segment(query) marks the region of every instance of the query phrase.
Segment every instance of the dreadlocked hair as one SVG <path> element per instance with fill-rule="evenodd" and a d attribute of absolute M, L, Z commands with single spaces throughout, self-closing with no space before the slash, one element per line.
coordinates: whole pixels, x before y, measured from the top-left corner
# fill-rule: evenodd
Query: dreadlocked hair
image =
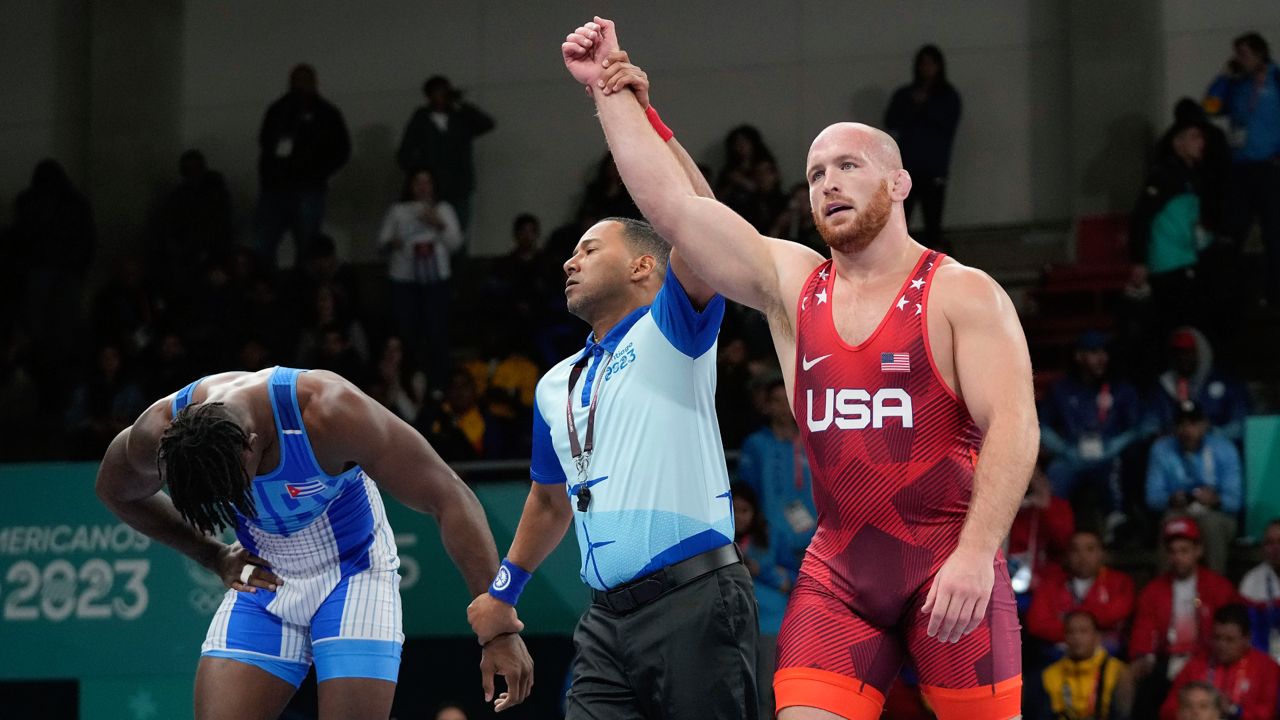
<path fill-rule="evenodd" d="M 246 517 L 256 517 L 256 512 L 250 492 L 251 478 L 242 463 L 242 452 L 250 447 L 247 434 L 228 414 L 223 403 L 214 402 L 188 406 L 179 412 L 161 437 L 157 459 L 158 468 L 167 485 L 172 502 L 185 521 L 206 534 L 220 532 L 226 527 L 234 527 L 236 510 Z"/>

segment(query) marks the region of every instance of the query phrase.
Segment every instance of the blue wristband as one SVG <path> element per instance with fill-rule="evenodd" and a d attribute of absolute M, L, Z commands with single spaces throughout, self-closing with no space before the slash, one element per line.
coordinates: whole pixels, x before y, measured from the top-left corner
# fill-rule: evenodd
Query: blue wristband
<path fill-rule="evenodd" d="M 504 558 L 496 576 L 488 590 L 489 594 L 497 599 L 513 606 L 517 604 L 520 595 L 532 574 Z"/>

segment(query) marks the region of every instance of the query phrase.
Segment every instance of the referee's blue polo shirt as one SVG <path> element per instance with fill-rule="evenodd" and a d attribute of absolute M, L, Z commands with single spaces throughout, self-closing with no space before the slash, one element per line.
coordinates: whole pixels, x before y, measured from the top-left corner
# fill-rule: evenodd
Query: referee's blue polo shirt
<path fill-rule="evenodd" d="M 571 496 L 582 562 L 581 577 L 591 588 L 607 590 L 671 564 L 733 542 L 733 520 L 728 478 L 715 408 L 717 338 L 724 311 L 724 299 L 717 295 L 698 313 L 670 268 L 653 304 L 633 311 L 597 343 L 588 339 L 586 349 L 558 363 L 541 378 L 536 391 L 531 477 L 538 483 L 560 483 Z M 574 390 L 572 406 L 580 439 L 585 440 L 591 394 L 600 382 L 593 451 L 587 476 L 591 497 L 587 512 L 575 510 L 578 479 L 570 448 L 566 411 L 572 366 L 585 355 L 591 357 Z M 610 363 L 602 369 L 601 362 L 611 353 Z"/>

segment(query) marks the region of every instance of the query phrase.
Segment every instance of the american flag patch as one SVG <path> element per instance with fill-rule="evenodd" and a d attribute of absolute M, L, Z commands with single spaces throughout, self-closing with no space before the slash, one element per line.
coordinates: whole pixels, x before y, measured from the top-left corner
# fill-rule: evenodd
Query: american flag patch
<path fill-rule="evenodd" d="M 321 482 L 317 480 L 299 484 L 286 484 L 286 489 L 291 497 L 295 498 L 313 495 L 321 492 L 325 489 L 325 485 Z"/>
<path fill-rule="evenodd" d="M 880 366 L 882 372 L 910 372 L 909 353 L 887 353 L 881 353 L 881 361 Z"/>

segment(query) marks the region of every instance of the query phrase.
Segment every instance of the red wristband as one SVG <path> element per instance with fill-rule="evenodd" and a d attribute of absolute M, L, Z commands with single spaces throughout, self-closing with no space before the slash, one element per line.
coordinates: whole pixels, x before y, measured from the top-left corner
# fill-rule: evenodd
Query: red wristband
<path fill-rule="evenodd" d="M 674 133 L 661 119 L 654 107 L 651 104 L 646 110 L 646 116 L 653 128 L 665 143 L 674 137 Z"/>

